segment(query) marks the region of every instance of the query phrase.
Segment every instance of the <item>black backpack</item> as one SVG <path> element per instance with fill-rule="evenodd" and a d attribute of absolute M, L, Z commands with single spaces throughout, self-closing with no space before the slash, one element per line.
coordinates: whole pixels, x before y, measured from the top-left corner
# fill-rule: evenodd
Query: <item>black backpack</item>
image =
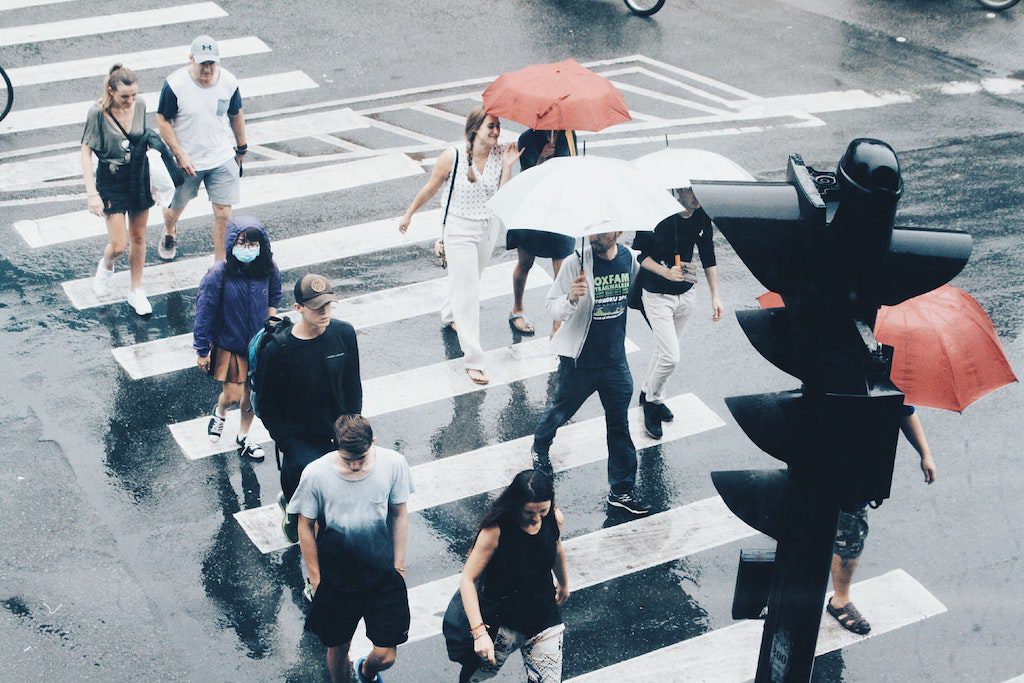
<path fill-rule="evenodd" d="M 259 398 L 263 389 L 266 375 L 264 365 L 262 361 L 271 342 L 275 341 L 280 344 L 287 340 L 293 323 L 290 318 L 283 318 L 272 316 L 264 323 L 263 328 L 256 333 L 249 343 L 247 356 L 248 362 L 248 369 L 247 376 L 250 389 L 250 400 L 254 412 L 258 417 L 262 417 L 259 405 Z"/>

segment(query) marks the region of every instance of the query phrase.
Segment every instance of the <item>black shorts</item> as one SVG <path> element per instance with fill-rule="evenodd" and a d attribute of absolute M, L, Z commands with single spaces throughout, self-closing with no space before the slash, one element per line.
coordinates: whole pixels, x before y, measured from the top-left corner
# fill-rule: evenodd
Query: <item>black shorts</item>
<path fill-rule="evenodd" d="M 407 641 L 409 636 L 410 616 L 407 590 L 405 580 L 397 570 L 392 570 L 381 582 L 372 588 L 355 591 L 342 590 L 333 583 L 322 582 L 316 591 L 304 628 L 317 635 L 325 647 L 333 647 L 351 641 L 360 619 L 365 619 L 367 637 L 376 647 L 395 647 Z"/>
<path fill-rule="evenodd" d="M 129 169 L 127 165 L 116 166 L 116 172 L 111 173 L 110 164 L 100 161 L 97 166 L 96 181 L 97 191 L 103 203 L 104 213 L 108 215 L 113 215 L 125 213 L 133 213 L 146 210 L 153 206 L 154 202 L 149 194 L 146 195 L 147 201 L 142 205 L 135 204 L 131 200 L 129 189 Z"/>
<path fill-rule="evenodd" d="M 857 559 L 861 555 L 869 528 L 867 518 L 867 508 L 866 506 L 855 512 L 849 513 L 844 511 L 840 512 L 833 552 L 843 559 Z"/>
<path fill-rule="evenodd" d="M 525 229 L 509 229 L 506 234 L 506 249 L 520 248 L 535 257 L 559 259 L 564 259 L 573 252 L 576 242 L 574 238 L 550 232 Z"/>

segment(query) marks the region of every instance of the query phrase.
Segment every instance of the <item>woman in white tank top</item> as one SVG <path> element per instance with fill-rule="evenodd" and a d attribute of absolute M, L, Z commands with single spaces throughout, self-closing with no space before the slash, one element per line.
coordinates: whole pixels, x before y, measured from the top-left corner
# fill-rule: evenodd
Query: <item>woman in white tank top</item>
<path fill-rule="evenodd" d="M 413 214 L 443 188 L 442 204 L 448 207 L 443 233 L 444 245 L 448 267 L 449 295 L 442 308 L 442 323 L 456 330 L 464 356 L 466 370 L 472 382 L 483 385 L 490 381 L 485 372 L 484 357 L 479 338 L 479 288 L 480 276 L 494 248 L 501 226 L 500 221 L 486 205 L 486 201 L 511 177 L 512 166 L 519 160 L 520 152 L 513 143 L 504 147 L 498 144 L 501 129 L 499 120 L 478 107 L 467 116 L 465 127 L 466 146 L 462 149 L 452 148 L 441 153 L 428 181 L 418 193 L 399 223 L 399 229 L 403 234 L 408 230 Z M 454 169 L 454 184 L 451 175 Z"/>

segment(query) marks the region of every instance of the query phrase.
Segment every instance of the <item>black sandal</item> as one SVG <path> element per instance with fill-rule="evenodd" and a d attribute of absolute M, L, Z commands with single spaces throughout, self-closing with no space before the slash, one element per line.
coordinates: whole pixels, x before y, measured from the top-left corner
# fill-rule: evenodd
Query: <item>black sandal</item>
<path fill-rule="evenodd" d="M 825 610 L 845 629 L 859 635 L 865 635 L 870 632 L 871 628 L 870 624 L 859 612 L 851 601 L 841 608 L 834 607 L 829 599 Z"/>

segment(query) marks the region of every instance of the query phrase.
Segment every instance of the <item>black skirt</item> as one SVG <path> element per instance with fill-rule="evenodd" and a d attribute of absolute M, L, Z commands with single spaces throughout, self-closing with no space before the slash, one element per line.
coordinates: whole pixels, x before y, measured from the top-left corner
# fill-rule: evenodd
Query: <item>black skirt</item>
<path fill-rule="evenodd" d="M 506 240 L 506 249 L 512 249 L 519 248 L 536 257 L 559 259 L 563 259 L 573 252 L 576 242 L 574 238 L 550 232 L 524 229 L 512 229 L 507 231 Z"/>
<path fill-rule="evenodd" d="M 146 194 L 144 202 L 133 201 L 129 190 L 130 184 L 130 173 L 128 165 L 114 165 L 115 172 L 111 172 L 111 164 L 100 161 L 97 167 L 96 187 L 104 206 L 104 213 L 110 215 L 121 214 L 126 212 L 133 213 L 149 209 L 155 203 L 150 195 Z"/>

